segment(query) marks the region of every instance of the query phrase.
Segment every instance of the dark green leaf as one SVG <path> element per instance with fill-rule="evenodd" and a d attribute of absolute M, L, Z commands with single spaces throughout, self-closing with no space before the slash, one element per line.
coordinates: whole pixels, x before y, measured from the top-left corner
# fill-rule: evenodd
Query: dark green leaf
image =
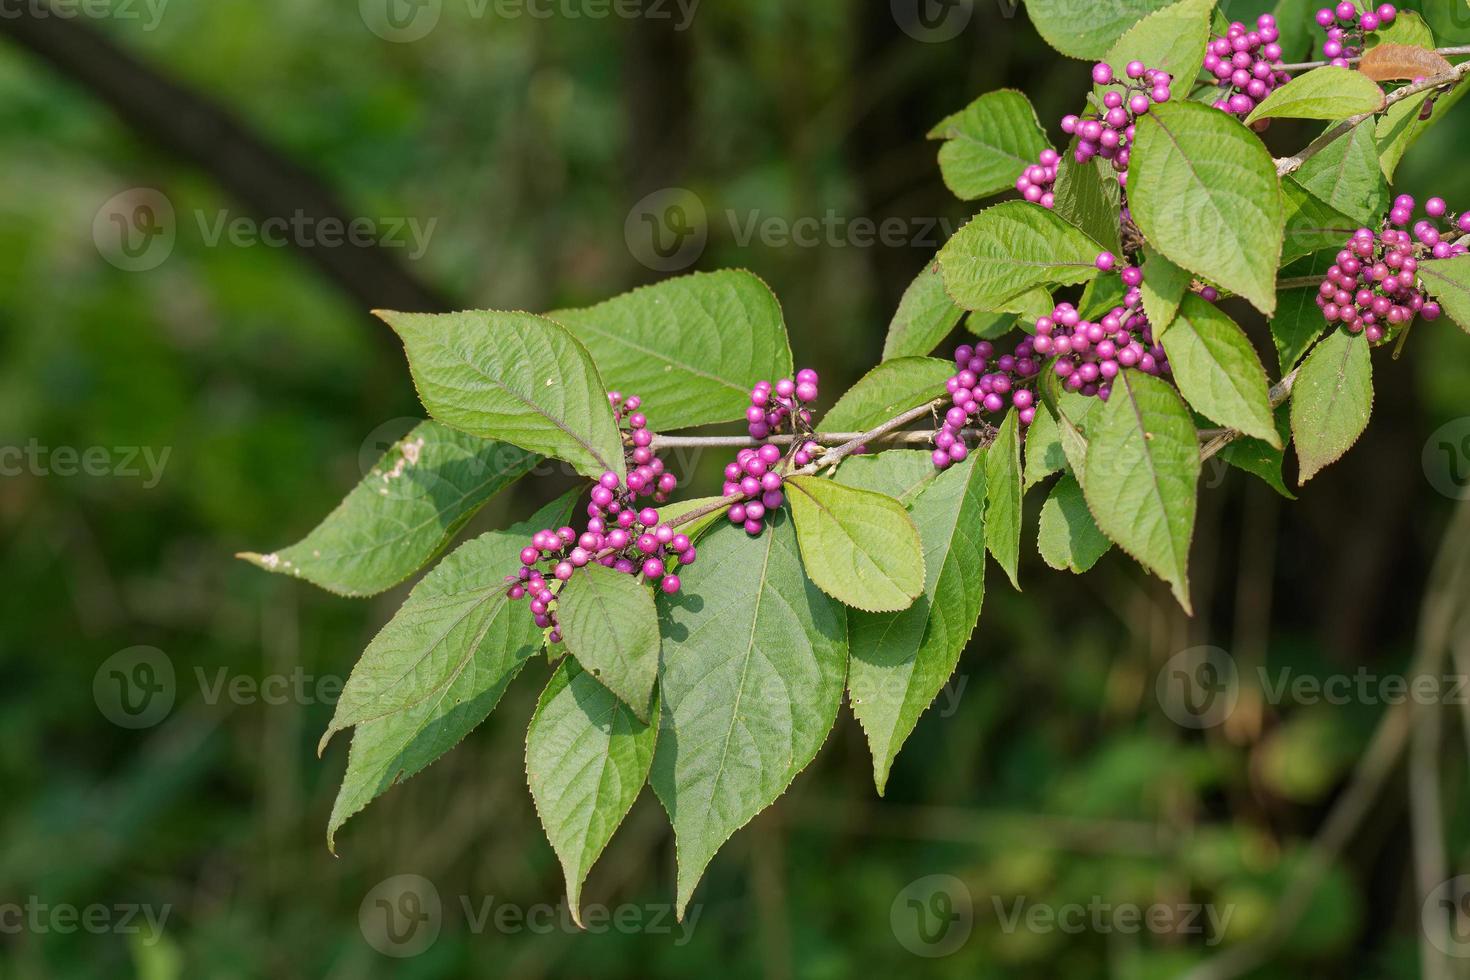
<path fill-rule="evenodd" d="M 1372 368 L 1368 342 L 1362 335 L 1354 336 L 1339 328 L 1329 333 L 1303 361 L 1292 391 L 1291 404 L 1291 428 L 1300 464 L 1299 485 L 1303 485 L 1316 474 L 1342 456 L 1356 441 L 1367 426 L 1373 403 Z"/>

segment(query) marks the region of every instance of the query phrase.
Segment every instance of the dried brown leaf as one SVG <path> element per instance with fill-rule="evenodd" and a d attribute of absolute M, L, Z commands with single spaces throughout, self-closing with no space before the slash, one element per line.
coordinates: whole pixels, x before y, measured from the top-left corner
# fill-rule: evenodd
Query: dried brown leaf
<path fill-rule="evenodd" d="M 1446 59 L 1433 51 L 1416 46 L 1396 44 L 1382 44 L 1368 50 L 1363 56 L 1357 67 L 1359 71 L 1376 82 L 1395 80 L 1409 80 L 1432 77 L 1452 71 L 1453 67 Z"/>

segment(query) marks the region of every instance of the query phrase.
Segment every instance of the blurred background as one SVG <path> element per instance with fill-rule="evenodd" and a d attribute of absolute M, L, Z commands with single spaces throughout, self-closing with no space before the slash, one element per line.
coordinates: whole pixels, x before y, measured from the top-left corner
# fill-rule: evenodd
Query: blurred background
<path fill-rule="evenodd" d="M 815 765 L 715 858 L 684 925 L 672 923 L 673 845 L 664 815 L 647 791 L 591 876 L 584 899 L 607 910 L 602 931 L 579 933 L 560 910 L 563 881 L 524 786 L 523 730 L 545 677 L 529 668 L 487 722 L 451 754 L 350 821 L 330 855 L 323 834 L 348 743 L 314 752 L 342 680 L 407 588 L 368 601 L 339 599 L 235 561 L 234 552 L 290 544 L 314 526 L 420 412 L 400 351 L 371 307 L 548 309 L 586 304 L 677 272 L 739 265 L 767 279 L 782 300 L 798 364 L 819 368 L 828 401 L 873 365 L 901 290 L 976 205 L 956 201 L 942 185 L 927 129 L 980 94 L 1006 85 L 1027 91 L 1052 135 L 1088 84 L 1088 66 L 1049 51 L 1012 1 L 706 0 L 338 0 L 6 0 L 0 20 L 0 129 L 8 179 L 0 183 L 0 535 L 0 975 L 22 977 L 766 977 L 1177 977 L 1411 977 L 1469 963 L 1462 955 L 1423 964 L 1426 939 L 1464 955 L 1470 935 L 1425 925 L 1461 899 L 1470 863 L 1464 693 L 1449 682 L 1428 704 L 1392 703 L 1418 652 L 1441 678 L 1470 657 L 1456 576 L 1430 571 L 1437 552 L 1470 553 L 1454 507 L 1470 486 L 1470 340 L 1445 320 L 1416 330 L 1399 358 L 1377 352 L 1377 417 L 1357 449 L 1289 502 L 1241 471 L 1208 468 L 1194 555 L 1194 619 L 1116 551 L 1080 579 L 1026 558 L 1018 595 L 993 565 L 981 625 L 953 681 L 919 725 L 880 800 L 861 733 L 846 710 Z M 1432 128 L 1400 169 L 1400 190 L 1470 203 L 1466 108 Z M 522 519 L 556 487 L 528 480 L 486 507 L 467 534 Z M 433 935 L 407 945 L 368 922 L 381 897 L 424 915 Z M 690 495 L 719 479 L 716 454 L 686 461 Z M 1278 154 L 1305 144 L 1312 130 L 1283 123 L 1267 135 Z M 118 701 L 121 675 L 155 695 L 142 713 Z M 1264 322 L 1231 308 L 1269 353 Z M 1230 15 L 1251 18 L 1269 5 L 1244 1 Z M 1031 542 L 1041 493 L 1027 497 Z"/>

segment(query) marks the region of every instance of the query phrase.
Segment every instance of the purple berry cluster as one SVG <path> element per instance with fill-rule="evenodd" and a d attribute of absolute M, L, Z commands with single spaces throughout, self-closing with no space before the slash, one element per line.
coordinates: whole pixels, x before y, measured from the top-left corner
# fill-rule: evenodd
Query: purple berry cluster
<path fill-rule="evenodd" d="M 1241 22 L 1231 22 L 1224 37 L 1213 37 L 1206 50 L 1203 68 L 1216 78 L 1221 89 L 1226 90 L 1213 104 L 1218 109 L 1240 117 L 1246 116 L 1277 87 L 1291 81 L 1290 73 L 1279 70 L 1283 51 L 1278 42 L 1279 33 L 1275 19 L 1271 14 L 1262 14 L 1257 18 L 1256 29 L 1250 30 Z"/>
<path fill-rule="evenodd" d="M 1446 203 L 1437 196 L 1426 201 L 1424 209 L 1429 218 L 1413 222 L 1412 233 L 1402 229 L 1413 220 L 1416 201 L 1409 195 L 1401 195 L 1395 200 L 1385 228 L 1375 234 L 1370 228 L 1359 228 L 1336 257 L 1336 262 L 1328 271 L 1315 299 L 1327 321 L 1341 323 L 1351 334 L 1365 333 L 1370 343 L 1382 343 L 1392 328 L 1410 323 L 1416 315 L 1430 322 L 1442 315 L 1439 304 L 1429 299 L 1417 280 L 1419 262 L 1467 254 L 1467 246 L 1447 240 L 1461 233 L 1470 233 L 1470 213 L 1448 216 Z M 1449 227 L 1442 230 L 1438 221 L 1443 220 Z"/>
<path fill-rule="evenodd" d="M 1084 319 L 1071 303 L 1059 303 L 1051 316 L 1037 319 L 1034 348 L 1038 354 L 1055 356 L 1053 368 L 1066 389 L 1105 400 L 1110 396 L 1112 382 L 1123 368 L 1134 368 L 1154 376 L 1166 376 L 1171 372 L 1163 347 L 1154 341 L 1151 324 L 1142 308 L 1141 286 L 1143 279 L 1141 267 L 1129 266 L 1120 271 L 1127 290 L 1123 305 L 1115 307 L 1095 323 Z"/>
<path fill-rule="evenodd" d="M 1343 0 L 1333 8 L 1323 8 L 1317 11 L 1315 20 L 1326 32 L 1327 38 L 1323 46 L 1324 56 L 1332 66 L 1349 67 L 1351 59 L 1362 55 L 1363 39 L 1366 34 L 1393 23 L 1397 16 L 1398 11 L 1392 4 L 1384 3 L 1375 10 L 1360 11 L 1356 4 L 1347 0 Z"/>
<path fill-rule="evenodd" d="M 944 469 L 967 458 L 970 449 L 964 442 L 964 429 L 981 413 L 997 415 L 1013 407 L 1017 410 L 1020 423 L 1028 426 L 1035 418 L 1035 396 L 1030 387 L 1042 369 L 1034 347 L 1034 338 L 1027 336 L 1016 345 L 1012 353 L 997 356 L 994 346 L 986 341 L 958 346 L 954 355 L 957 372 L 945 382 L 952 403 L 935 435 L 932 461 L 937 468 Z"/>
<path fill-rule="evenodd" d="M 725 467 L 722 496 L 744 498 L 730 507 L 726 515 L 732 523 L 742 526 L 752 537 L 762 532 L 766 518 L 784 503 L 782 472 L 789 466 L 805 467 L 820 453 L 819 443 L 802 437 L 811 433 L 812 414 L 807 405 L 817 400 L 819 377 L 813 369 L 801 369 L 793 379 L 781 379 L 774 384 L 764 381 L 758 382 L 751 392 L 751 406 L 747 411 L 750 436 L 756 439 L 767 439 L 789 423 L 796 437 L 788 458 L 778 445 L 768 443 L 757 448 L 741 448 L 735 460 Z"/>
<path fill-rule="evenodd" d="M 1111 162 L 1121 184 L 1125 183 L 1135 119 L 1149 111 L 1152 105 L 1169 101 L 1172 76 L 1163 70 L 1147 68 L 1141 61 L 1131 61 L 1125 67 L 1124 78 L 1116 78 L 1112 66 L 1099 62 L 1092 67 L 1092 78 L 1097 87 L 1116 86 L 1103 93 L 1101 110 L 1088 109 L 1081 115 L 1068 115 L 1061 120 L 1063 132 L 1078 137 L 1073 157 L 1080 165 L 1098 156 Z M 1050 208 L 1054 205 L 1053 189 L 1059 157 L 1055 151 L 1048 149 L 1042 152 L 1037 163 L 1030 166 L 1017 178 L 1016 187 L 1026 200 Z"/>
<path fill-rule="evenodd" d="M 798 372 L 795 380 L 781 378 L 774 386 L 767 381 L 758 382 L 751 394 L 751 404 L 746 413 L 750 437 L 757 439 L 764 439 L 778 432 L 785 422 L 794 417 L 803 431 L 809 429 L 812 419 L 811 411 L 806 406 L 818 398 L 818 374 L 810 368 Z"/>
<path fill-rule="evenodd" d="M 653 453 L 652 446 L 654 433 L 648 429 L 648 420 L 641 410 L 641 398 L 635 395 L 624 398 L 620 392 L 614 391 L 608 394 L 616 422 L 623 433 L 628 469 L 627 488 L 634 496 L 652 496 L 656 503 L 664 504 L 677 485 L 677 477 L 665 470 L 663 462 Z"/>

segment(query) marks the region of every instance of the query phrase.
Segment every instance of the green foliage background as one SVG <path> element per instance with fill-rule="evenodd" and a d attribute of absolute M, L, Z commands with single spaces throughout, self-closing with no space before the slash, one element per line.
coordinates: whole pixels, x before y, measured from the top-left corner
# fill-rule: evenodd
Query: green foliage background
<path fill-rule="evenodd" d="M 0 901 L 170 904 L 166 935 L 149 947 L 116 935 L 0 935 L 0 972 L 10 976 L 841 977 L 857 975 L 1167 977 L 1206 956 L 1198 937 L 1004 931 L 993 903 L 1212 901 L 1234 908 L 1228 942 L 1265 929 L 1290 871 L 1366 742 L 1381 705 L 1269 706 L 1247 689 L 1231 724 L 1200 735 L 1172 724 L 1153 697 L 1155 673 L 1174 652 L 1205 642 L 1231 650 L 1239 662 L 1320 674 L 1405 670 L 1426 569 L 1451 507 L 1420 465 L 1428 434 L 1468 412 L 1470 342 L 1447 322 L 1421 325 L 1398 362 L 1379 356 L 1377 412 L 1362 444 L 1288 503 L 1239 472 L 1207 468 L 1194 554 L 1194 620 L 1116 551 L 1079 579 L 1023 556 L 1019 595 L 993 567 L 982 626 L 958 669 L 953 710 L 926 712 L 879 800 L 861 734 L 847 708 L 812 770 L 713 861 L 687 944 L 674 935 L 471 932 L 458 896 L 523 905 L 562 902 L 562 878 L 524 787 L 523 739 L 542 676 L 518 680 L 488 723 L 450 755 L 353 821 L 330 856 L 322 834 L 346 757 L 342 744 L 314 756 L 330 703 L 210 703 L 196 676 L 341 678 L 407 589 L 366 601 L 337 599 L 231 558 L 299 538 L 357 481 L 364 442 L 383 448 L 421 414 L 395 340 L 292 250 L 206 244 L 193 215 L 249 215 L 210 179 L 140 139 L 76 85 L 0 42 L 0 123 L 8 178 L 0 188 L 0 445 L 169 447 L 163 480 L 22 475 L 0 478 L 0 820 Z M 120 45 L 214 99 L 334 188 L 355 214 L 438 222 L 414 274 L 462 306 L 538 310 L 583 306 L 657 277 L 629 254 L 623 226 L 634 201 L 663 186 L 692 189 L 710 214 L 710 243 L 694 268 L 749 267 L 781 296 L 797 362 L 821 370 L 828 404 L 877 361 L 897 298 L 940 241 L 905 248 L 742 244 L 728 217 L 913 219 L 957 227 L 972 210 L 945 191 L 926 130 L 980 93 L 1008 85 L 1028 92 L 1049 128 L 1088 85 L 1086 64 L 1057 57 L 1008 3 L 976 2 L 971 27 L 949 42 L 919 43 L 873 0 L 748 1 L 701 4 L 686 33 L 652 21 L 475 17 L 469 5 L 446 1 L 439 29 L 415 44 L 388 44 L 367 30 L 350 2 L 171 2 L 153 31 L 120 17 L 95 25 Z M 1416 926 L 1401 783 L 1392 787 L 1290 940 L 1259 976 L 1414 976 Z M 647 791 L 588 882 L 584 902 L 670 904 L 673 842 Z M 375 883 L 400 872 L 428 876 L 445 900 L 445 932 L 426 954 L 397 963 L 363 942 L 358 906 Z M 159 269 L 128 274 L 102 261 L 90 233 L 101 202 L 130 187 L 157 187 L 180 214 L 178 245 Z M 142 643 L 166 651 L 179 677 L 176 706 L 156 728 L 131 732 L 110 724 L 93 701 L 93 674 L 111 654 Z M 936 872 L 961 877 L 975 899 L 975 928 L 961 950 L 941 960 L 917 959 L 894 938 L 889 909 L 907 883 Z M 1464 109 L 1418 143 L 1397 175 L 1400 190 L 1470 202 Z M 1451 862 L 1470 859 L 1463 745 L 1444 758 Z M 508 526 L 567 484 L 556 478 L 522 483 L 475 518 L 471 531 Z M 1279 154 L 1305 143 L 1312 124 L 1277 123 L 1267 140 Z M 683 483 L 690 496 L 709 491 L 725 459 L 711 453 Z M 1232 306 L 1261 347 L 1264 324 Z M 1034 541 L 1039 495 L 1031 493 L 1025 533 Z"/>

